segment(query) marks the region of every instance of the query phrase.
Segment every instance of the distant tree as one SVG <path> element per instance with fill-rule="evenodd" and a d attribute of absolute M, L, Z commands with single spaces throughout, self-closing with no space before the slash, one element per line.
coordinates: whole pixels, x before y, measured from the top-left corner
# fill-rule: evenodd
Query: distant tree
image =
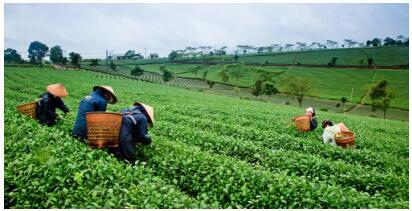
<path fill-rule="evenodd" d="M 62 62 L 63 65 L 66 65 L 68 61 L 67 57 L 63 57 Z"/>
<path fill-rule="evenodd" d="M 285 46 L 285 50 L 288 50 L 286 51 L 290 50 L 290 48 L 294 46 L 294 44 L 286 44 Z"/>
<path fill-rule="evenodd" d="M 271 96 L 272 95 L 277 94 L 279 92 L 277 88 L 276 88 L 274 83 L 268 82 L 264 82 L 263 87 L 263 93 L 268 96 L 269 101 Z"/>
<path fill-rule="evenodd" d="M 42 62 L 42 60 L 46 55 L 49 49 L 46 45 L 38 41 L 33 41 L 35 42 L 31 42 L 28 50 L 29 54 L 28 56 L 30 60 L 30 63 L 37 64 L 41 64 Z"/>
<path fill-rule="evenodd" d="M 348 101 L 346 97 L 341 97 L 341 99 L 340 100 L 343 106 L 343 111 L 345 115 L 345 103 Z"/>
<path fill-rule="evenodd" d="M 99 59 L 91 59 L 90 62 L 90 64 L 88 65 L 93 66 L 98 66 L 99 65 L 98 60 Z"/>
<path fill-rule="evenodd" d="M 196 79 L 199 71 L 199 70 L 203 68 L 203 66 L 202 65 L 198 65 L 196 66 L 192 68 L 191 67 L 191 71 L 194 75 Z"/>
<path fill-rule="evenodd" d="M 144 72 L 144 70 L 140 67 L 137 65 L 131 70 L 131 75 L 133 76 L 137 76 L 137 77 L 139 80 L 141 75 L 142 76 Z"/>
<path fill-rule="evenodd" d="M 338 58 L 337 57 L 333 57 L 328 63 L 328 66 L 335 66 Z"/>
<path fill-rule="evenodd" d="M 374 63 L 374 62 L 373 58 L 369 58 L 367 59 L 368 65 L 368 66 L 372 66 Z"/>
<path fill-rule="evenodd" d="M 367 46 L 372 46 L 373 44 L 371 40 L 367 40 L 366 45 Z"/>
<path fill-rule="evenodd" d="M 239 58 L 238 54 L 235 54 L 234 59 L 236 62 L 237 62 Z"/>
<path fill-rule="evenodd" d="M 70 53 L 69 54 L 70 62 L 74 67 L 78 68 L 80 67 L 80 63 L 81 59 L 82 59 L 80 54 L 78 53 L 72 52 Z"/>
<path fill-rule="evenodd" d="M 215 84 L 215 83 L 216 82 L 212 81 L 207 80 L 206 82 L 210 89 L 211 88 L 212 89 Z"/>
<path fill-rule="evenodd" d="M 260 80 L 257 80 L 252 88 L 251 93 L 255 96 L 260 96 L 261 102 L 262 100 L 262 96 L 264 93 L 264 86 L 263 88 L 264 81 L 259 79 Z"/>
<path fill-rule="evenodd" d="M 168 56 L 170 62 L 174 62 L 177 58 L 178 57 L 178 53 L 176 51 L 172 51 Z"/>
<path fill-rule="evenodd" d="M 306 49 L 306 45 L 308 44 L 301 42 L 296 42 L 296 43 L 298 46 L 299 50 L 305 50 Z"/>
<path fill-rule="evenodd" d="M 173 72 L 170 71 L 166 69 L 166 67 L 162 65 L 161 67 L 160 65 L 160 70 L 162 73 L 162 77 L 164 82 L 168 82 L 174 78 L 174 76 Z"/>
<path fill-rule="evenodd" d="M 239 88 L 235 86 L 233 89 L 236 95 L 239 97 L 240 91 L 240 89 Z"/>
<path fill-rule="evenodd" d="M 334 48 L 338 43 L 338 42 L 331 40 L 327 40 L 326 42 L 327 46 L 328 44 L 330 48 Z"/>
<path fill-rule="evenodd" d="M 21 63 L 22 59 L 21 56 L 15 49 L 7 48 L 8 49 L 4 50 L 4 61 L 7 62 Z"/>
<path fill-rule="evenodd" d="M 205 70 L 202 75 L 202 79 L 206 80 L 208 73 L 208 72 L 209 71 Z"/>
<path fill-rule="evenodd" d="M 223 69 L 219 72 L 219 76 L 223 79 L 221 80 L 225 83 L 229 82 L 230 77 L 226 70 L 224 69 Z"/>
<path fill-rule="evenodd" d="M 53 64 L 60 64 L 62 62 L 63 58 L 63 52 L 60 46 L 57 45 L 53 47 L 50 50 L 50 60 L 51 60 Z"/>
<path fill-rule="evenodd" d="M 396 45 L 397 44 L 396 40 L 393 39 L 389 37 L 388 37 L 383 40 L 384 42 L 383 46 L 384 45 L 385 46 L 389 46 Z"/>
<path fill-rule="evenodd" d="M 391 99 L 395 96 L 395 93 L 388 90 L 388 83 L 385 79 L 377 84 L 371 87 L 370 93 L 369 96 L 372 102 L 372 111 L 381 110 L 383 111 L 384 115 L 384 119 L 386 119 L 386 114 L 388 110 L 390 107 L 390 103 Z"/>
<path fill-rule="evenodd" d="M 157 59 L 159 57 L 157 53 L 151 53 L 149 56 L 150 59 Z"/>
<path fill-rule="evenodd" d="M 381 46 L 381 39 L 375 38 L 370 42 L 372 42 L 372 46 L 377 47 L 377 46 Z"/>
<path fill-rule="evenodd" d="M 312 89 L 312 80 L 308 78 L 301 78 L 292 76 L 284 79 L 281 82 L 285 88 L 286 93 L 288 93 L 294 96 L 295 96 L 299 103 L 300 107 L 302 107 L 302 105 L 303 99 L 305 95 L 309 94 Z"/>
<path fill-rule="evenodd" d="M 132 59 L 136 57 L 136 54 L 134 50 L 128 50 L 124 55 L 125 58 L 128 59 Z"/>
<path fill-rule="evenodd" d="M 109 65 L 110 69 L 113 71 L 118 71 L 116 69 L 116 65 L 112 60 Z"/>

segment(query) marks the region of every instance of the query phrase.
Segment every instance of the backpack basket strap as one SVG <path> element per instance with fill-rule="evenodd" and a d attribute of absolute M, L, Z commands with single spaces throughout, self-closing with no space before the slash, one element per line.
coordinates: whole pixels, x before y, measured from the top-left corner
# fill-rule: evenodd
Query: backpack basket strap
<path fill-rule="evenodd" d="M 134 125 L 138 124 L 137 123 L 137 122 L 133 116 L 133 114 L 143 113 L 141 111 L 137 110 L 130 112 L 123 112 L 123 115 L 129 118 L 133 121 Z"/>

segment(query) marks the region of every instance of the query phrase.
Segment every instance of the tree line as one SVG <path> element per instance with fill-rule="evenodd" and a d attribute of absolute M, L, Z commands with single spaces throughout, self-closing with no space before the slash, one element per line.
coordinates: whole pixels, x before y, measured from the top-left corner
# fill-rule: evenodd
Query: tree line
<path fill-rule="evenodd" d="M 50 48 L 45 44 L 38 41 L 34 41 L 30 43 L 28 50 L 28 56 L 29 60 L 25 61 L 18 52 L 14 49 L 8 48 L 4 50 L 4 59 L 6 63 L 10 63 L 23 64 L 25 63 L 37 65 L 42 65 L 44 57 L 49 56 L 50 60 L 53 64 L 60 64 L 65 65 L 70 64 L 77 68 L 81 67 L 80 66 L 80 61 L 83 59 L 79 53 L 71 52 L 69 54 L 69 58 L 65 57 L 62 50 L 61 46 L 57 45 Z"/>

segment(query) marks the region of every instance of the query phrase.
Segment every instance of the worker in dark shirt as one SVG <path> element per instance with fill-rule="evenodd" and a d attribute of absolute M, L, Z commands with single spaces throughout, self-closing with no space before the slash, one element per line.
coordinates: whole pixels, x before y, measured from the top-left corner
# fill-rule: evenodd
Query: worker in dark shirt
<path fill-rule="evenodd" d="M 133 163 L 136 159 L 135 154 L 135 145 L 139 143 L 146 145 L 151 144 L 151 138 L 148 132 L 148 126 L 152 127 L 154 122 L 154 112 L 153 108 L 147 105 L 137 102 L 131 107 L 123 110 L 121 112 L 123 116 L 122 119 L 122 123 L 119 135 L 119 147 L 113 151 L 118 158 L 126 160 Z"/>
<path fill-rule="evenodd" d="M 65 114 L 69 113 L 69 110 L 62 100 L 61 98 L 68 96 L 68 93 L 63 84 L 59 83 L 57 84 L 53 84 L 46 87 L 47 92 L 41 94 L 39 100 L 37 101 L 36 114 L 36 118 L 40 123 L 44 125 L 51 126 L 55 125 L 57 116 L 56 109 L 57 108 L 64 112 Z"/>
<path fill-rule="evenodd" d="M 95 86 L 92 93 L 88 96 L 87 96 L 80 102 L 76 119 L 72 133 L 72 135 L 76 138 L 87 140 L 87 131 L 86 114 L 87 112 L 102 111 L 106 111 L 107 103 L 111 104 L 115 104 L 117 102 L 117 98 L 111 86 Z"/>

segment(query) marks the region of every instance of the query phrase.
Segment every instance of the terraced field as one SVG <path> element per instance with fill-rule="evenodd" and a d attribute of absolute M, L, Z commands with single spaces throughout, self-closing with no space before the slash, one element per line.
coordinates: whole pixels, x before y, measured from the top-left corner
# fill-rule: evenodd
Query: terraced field
<path fill-rule="evenodd" d="M 298 133 L 290 124 L 291 117 L 301 114 L 302 110 L 291 107 L 236 99 L 134 80 L 122 77 L 87 71 L 59 70 L 44 68 L 5 68 L 5 206 L 13 208 L 409 208 L 409 159 L 408 124 L 403 122 L 317 112 L 319 121 L 329 118 L 336 122 L 342 121 L 356 133 L 356 149 L 346 149 L 324 145 L 319 137 L 323 133 L 320 128 L 310 133 Z M 136 100 L 146 103 L 155 107 L 156 125 L 150 132 L 154 141 L 152 145 L 139 147 L 139 161 L 132 165 L 118 161 L 104 150 L 94 150 L 70 137 L 78 103 L 97 84 L 112 86 L 119 98 L 118 104 L 108 106 L 108 111 L 118 111 L 129 106 Z M 58 82 L 64 83 L 71 96 L 65 101 L 73 113 L 51 128 L 41 126 L 34 121 L 18 113 L 15 108 L 19 104 L 34 100 L 43 92 L 46 85 Z"/>
<path fill-rule="evenodd" d="M 405 65 L 409 64 L 409 48 L 402 46 L 387 46 L 385 47 L 347 48 L 314 50 L 300 51 L 288 51 L 272 53 L 256 54 L 239 54 L 238 62 L 241 62 L 255 64 L 297 64 L 299 63 L 303 65 L 327 65 L 330 60 L 334 57 L 338 57 L 336 65 L 349 66 L 368 66 L 367 58 L 372 58 L 377 66 L 388 66 Z M 223 56 L 216 56 L 201 58 L 194 58 L 190 59 L 184 58 L 177 59 L 178 62 L 204 62 L 204 61 L 217 63 L 228 62 L 234 62 L 234 55 L 227 55 Z M 133 61 L 127 60 L 115 62 L 120 65 L 129 64 L 152 64 L 167 63 L 169 59 L 165 58 L 164 58 L 154 60 L 148 59 Z"/>

